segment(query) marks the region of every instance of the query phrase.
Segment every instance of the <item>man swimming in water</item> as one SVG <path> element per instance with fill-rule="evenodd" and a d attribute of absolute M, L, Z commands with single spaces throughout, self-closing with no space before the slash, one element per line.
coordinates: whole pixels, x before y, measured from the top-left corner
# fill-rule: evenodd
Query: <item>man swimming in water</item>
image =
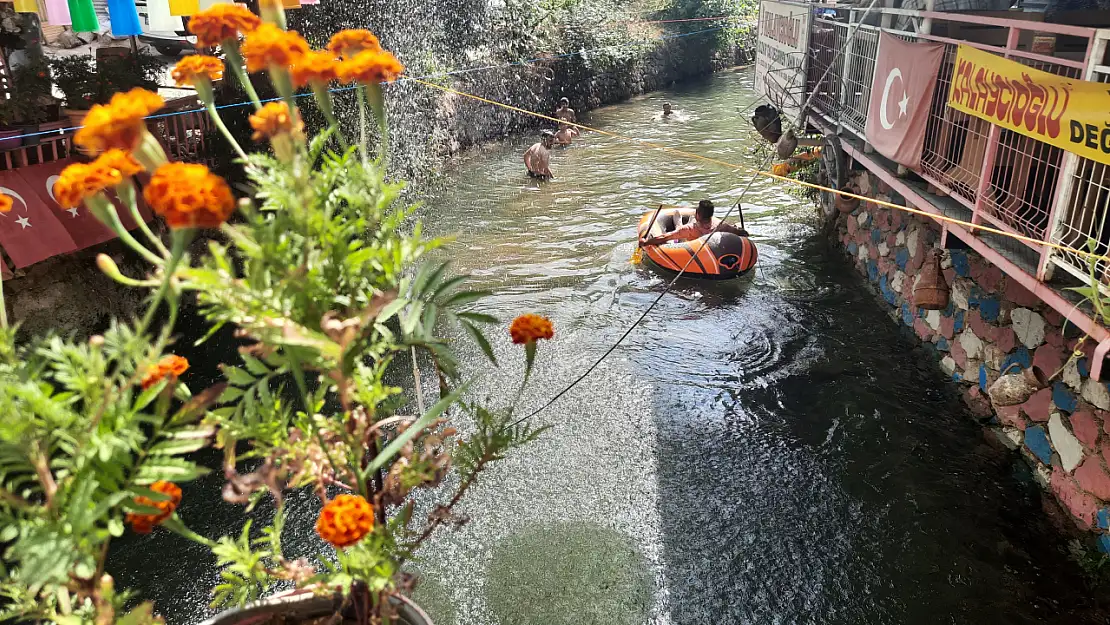
<path fill-rule="evenodd" d="M 561 120 L 558 131 L 555 136 L 555 140 L 558 145 L 566 146 L 571 144 L 573 139 L 580 134 L 577 128 L 569 124 L 576 122 L 576 115 L 574 110 L 569 107 L 569 102 L 568 98 L 564 97 L 559 100 L 559 106 L 555 112 L 555 117 Z"/>
<path fill-rule="evenodd" d="M 662 117 L 664 118 L 672 116 L 674 113 L 672 106 L 669 102 L 663 102 L 663 108 Z"/>
<path fill-rule="evenodd" d="M 549 130 L 544 130 L 541 134 L 541 140 L 530 147 L 522 156 L 530 177 L 545 180 L 553 179 L 554 177 L 549 167 L 550 155 L 550 150 L 553 146 L 555 141 L 554 134 Z"/>
<path fill-rule="evenodd" d="M 695 220 L 688 224 L 680 227 L 670 233 L 660 236 L 640 239 L 641 245 L 658 245 L 671 241 L 691 241 L 712 233 L 715 231 L 732 233 L 741 236 L 749 236 L 746 230 L 734 226 L 713 217 L 715 208 L 712 202 L 708 200 L 701 200 L 695 212 Z"/>

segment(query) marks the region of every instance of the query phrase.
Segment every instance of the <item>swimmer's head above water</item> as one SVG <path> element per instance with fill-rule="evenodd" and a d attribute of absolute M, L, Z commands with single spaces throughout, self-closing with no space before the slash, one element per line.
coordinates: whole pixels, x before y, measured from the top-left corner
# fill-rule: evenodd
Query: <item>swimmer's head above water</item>
<path fill-rule="evenodd" d="M 569 100 L 567 97 L 563 97 L 559 100 L 559 104 L 560 108 L 564 108 L 569 106 Z"/>
<path fill-rule="evenodd" d="M 541 142 L 545 148 L 550 148 L 554 145 L 555 141 L 555 133 L 550 130 L 543 130 L 541 133 Z"/>
<path fill-rule="evenodd" d="M 669 116 L 673 114 L 672 105 L 668 102 L 663 102 L 663 116 Z"/>

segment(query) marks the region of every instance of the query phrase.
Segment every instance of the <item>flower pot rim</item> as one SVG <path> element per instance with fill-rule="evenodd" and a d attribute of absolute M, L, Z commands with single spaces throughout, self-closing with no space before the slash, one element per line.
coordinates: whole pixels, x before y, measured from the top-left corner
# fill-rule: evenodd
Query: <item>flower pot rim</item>
<path fill-rule="evenodd" d="M 282 614 L 292 610 L 304 613 L 303 619 L 317 618 L 333 613 L 340 608 L 344 597 L 338 592 L 328 595 L 317 595 L 309 589 L 294 589 L 278 593 L 240 608 L 230 608 L 204 621 L 198 625 L 247 625 L 264 621 L 268 617 Z M 403 609 L 407 609 L 416 617 L 423 620 L 422 625 L 434 625 L 429 616 L 412 600 L 402 595 L 390 597 L 401 604 Z"/>

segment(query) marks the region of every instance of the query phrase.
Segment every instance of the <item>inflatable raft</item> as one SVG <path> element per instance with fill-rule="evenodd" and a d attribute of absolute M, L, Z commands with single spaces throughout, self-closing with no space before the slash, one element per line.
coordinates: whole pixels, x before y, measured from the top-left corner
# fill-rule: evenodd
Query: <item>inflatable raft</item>
<path fill-rule="evenodd" d="M 684 275 L 698 278 L 717 279 L 729 279 L 742 276 L 753 268 L 758 260 L 756 246 L 748 238 L 725 232 L 718 232 L 691 241 L 666 243 L 658 246 L 644 246 L 643 253 L 653 264 L 663 269 L 677 273 L 685 268 Z M 662 236 L 694 220 L 695 208 L 662 210 L 648 232 L 655 211 L 650 211 L 643 216 L 638 227 L 638 236 Z"/>

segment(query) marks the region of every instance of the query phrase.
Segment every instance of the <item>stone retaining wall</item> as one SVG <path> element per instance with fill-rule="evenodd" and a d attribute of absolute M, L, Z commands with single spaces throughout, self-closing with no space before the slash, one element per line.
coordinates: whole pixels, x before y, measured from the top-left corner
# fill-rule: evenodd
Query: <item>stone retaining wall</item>
<path fill-rule="evenodd" d="M 840 214 L 834 231 L 844 251 L 891 308 L 891 317 L 913 331 L 935 354 L 941 368 L 963 387 L 963 397 L 973 415 L 982 421 L 989 438 L 1019 452 L 1031 466 L 1037 482 L 1052 495 L 1079 529 L 1092 533 L 1101 551 L 1110 552 L 1110 385 L 1089 379 L 1089 363 L 1095 345 L 1074 328 L 1033 294 L 973 251 L 957 249 L 943 250 L 941 267 L 952 294 L 946 310 L 924 310 L 914 305 L 913 291 L 930 248 L 940 248 L 940 229 L 936 223 L 905 212 L 864 203 L 849 214 Z M 1048 376 L 1060 372 L 1047 387 L 1021 405 L 994 408 L 985 391 L 1006 369 L 1015 363 L 1024 368 L 1035 364 Z M 853 172 L 853 180 L 863 195 L 899 204 L 907 203 L 870 172 Z M 948 238 L 951 245 L 959 243 L 955 237 Z"/>

